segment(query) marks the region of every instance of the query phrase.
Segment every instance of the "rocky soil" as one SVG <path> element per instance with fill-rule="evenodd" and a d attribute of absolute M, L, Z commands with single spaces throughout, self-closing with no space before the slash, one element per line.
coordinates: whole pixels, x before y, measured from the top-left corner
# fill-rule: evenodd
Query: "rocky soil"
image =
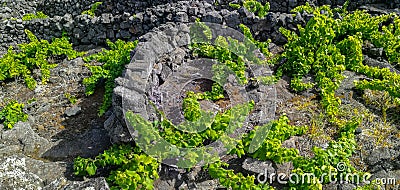
<path fill-rule="evenodd" d="M 0 106 L 12 99 L 27 103 L 24 111 L 29 115 L 28 122 L 20 122 L 10 131 L 0 125 L 0 189 L 110 189 L 103 176 L 91 178 L 77 178 L 72 173 L 73 159 L 78 156 L 87 157 L 94 157 L 109 147 L 112 143 L 127 142 L 133 140 L 121 119 L 121 98 L 124 86 L 124 78 L 116 79 L 118 86 L 115 90 L 113 106 L 104 116 L 98 117 L 97 111 L 102 102 L 103 90 L 100 86 L 93 96 L 85 96 L 82 80 L 91 74 L 84 65 L 82 58 L 71 60 L 57 60 L 58 66 L 51 71 L 51 77 L 47 85 L 40 85 L 33 91 L 28 89 L 21 79 L 0 82 Z M 12 1 L 0 0 L 3 6 L 0 10 L 0 43 L 2 54 L 7 46 L 27 41 L 22 29 L 31 29 L 39 38 L 48 39 L 61 36 L 62 31 L 66 31 L 77 49 L 96 53 L 103 46 L 106 38 L 111 39 L 139 40 L 141 46 L 154 35 L 180 25 L 171 22 L 189 23 L 200 17 L 204 21 L 222 24 L 237 29 L 239 23 L 244 23 L 252 29 L 258 39 L 272 39 L 271 51 L 277 53 L 281 52 L 281 47 L 286 41 L 278 31 L 281 26 L 294 29 L 297 24 L 304 24 L 312 15 L 292 15 L 287 12 L 293 8 L 306 2 L 294 0 L 271 2 L 271 12 L 262 20 L 243 8 L 236 10 L 230 7 L 227 1 L 156 1 L 105 1 L 96 12 L 96 16 L 92 18 L 87 15 L 81 15 L 82 10 L 86 10 L 94 1 L 65 0 L 37 1 Z M 383 122 L 383 116 L 379 107 L 367 104 L 364 97 L 378 101 L 382 95 L 354 90 L 353 80 L 365 77 L 351 72 L 345 72 L 346 78 L 337 93 L 342 99 L 342 117 L 348 116 L 356 107 L 365 119 L 361 128 L 357 129 L 357 142 L 359 148 L 352 158 L 352 164 L 362 171 L 370 171 L 374 178 L 396 178 L 400 183 L 400 109 L 393 107 L 388 110 L 387 123 Z M 298 148 L 302 155 L 312 156 L 311 146 L 326 147 L 337 131 L 320 115 L 322 111 L 316 92 L 310 90 L 298 95 L 289 90 L 288 79 L 284 78 L 275 85 L 276 93 L 276 102 L 275 118 L 286 112 L 294 125 L 309 125 L 313 129 L 305 136 L 292 138 L 284 142 L 285 146 Z M 156 189 L 216 189 L 221 188 L 217 180 L 213 180 L 198 167 L 189 171 L 176 169 L 164 165 L 160 171 L 160 178 L 155 183 Z M 164 69 L 149 69 L 153 86 L 161 86 L 171 72 L 189 60 L 188 51 L 180 42 L 184 43 L 184 34 L 176 40 L 177 47 L 165 47 L 165 55 L 154 62 Z M 250 174 L 260 173 L 260 168 L 267 168 L 272 171 L 287 172 L 292 168 L 290 164 L 275 165 L 270 162 L 262 162 L 248 158 L 224 157 L 238 171 Z M 367 1 L 352 1 L 350 8 L 366 9 L 372 14 L 399 12 L 400 2 L 394 1 L 365 0 Z M 400 72 L 385 60 L 381 48 L 365 47 L 365 64 L 389 68 L 395 72 Z M 21 15 L 41 10 L 51 18 L 33 21 L 21 21 Z M 355 189 L 353 184 L 327 184 L 323 189 Z M 325 4 L 340 5 L 345 1 L 313 1 L 307 1 L 318 5 Z M 66 98 L 67 94 L 77 97 L 77 101 L 74 105 Z M 399 189 L 399 185 L 386 186 L 385 189 Z M 34 71 L 34 75 L 39 75 L 39 71 Z"/>

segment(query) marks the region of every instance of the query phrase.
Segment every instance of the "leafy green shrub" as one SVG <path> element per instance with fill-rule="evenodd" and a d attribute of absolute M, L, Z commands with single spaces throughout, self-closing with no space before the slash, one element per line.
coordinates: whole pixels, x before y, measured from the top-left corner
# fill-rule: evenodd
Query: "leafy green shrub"
<path fill-rule="evenodd" d="M 230 3 L 229 2 L 229 6 L 235 9 L 238 9 L 242 6 L 240 4 Z"/>
<path fill-rule="evenodd" d="M 357 187 L 355 190 L 377 190 L 382 189 L 382 185 L 381 187 L 382 184 L 379 183 L 375 180 L 374 180 L 368 184 L 365 184 L 367 185 Z"/>
<path fill-rule="evenodd" d="M 193 43 L 192 48 L 196 48 L 194 50 L 194 54 L 195 54 L 206 57 L 210 57 L 218 59 L 219 62 L 223 63 L 233 71 L 239 79 L 241 83 L 246 83 L 248 82 L 245 76 L 245 62 L 243 58 L 232 53 L 227 49 L 227 47 L 216 46 L 205 44 L 194 44 Z M 220 40 L 226 42 L 225 38 L 221 36 Z M 235 40 L 228 37 L 228 40 L 231 40 L 231 42 L 235 41 Z M 219 65 L 215 64 L 213 64 L 217 66 Z M 232 60 L 236 60 L 237 61 L 232 61 Z"/>
<path fill-rule="evenodd" d="M 192 91 L 188 91 L 190 92 L 187 92 L 186 98 L 184 98 L 182 106 L 184 111 L 184 118 L 190 121 L 194 121 L 201 116 L 200 104 L 198 101 L 198 97 Z"/>
<path fill-rule="evenodd" d="M 114 43 L 108 40 L 107 43 L 110 49 L 108 50 L 104 50 L 100 53 L 94 54 L 84 58 L 84 61 L 87 62 L 96 61 L 104 64 L 100 66 L 95 66 L 88 64 L 86 64 L 92 74 L 90 77 L 84 79 L 83 83 L 86 87 L 86 95 L 92 95 L 95 91 L 96 87 L 100 82 L 104 80 L 105 86 L 105 92 L 102 105 L 99 110 L 99 115 L 103 115 L 111 105 L 112 101 L 112 97 L 113 89 L 115 86 L 114 81 L 117 77 L 121 76 L 125 65 L 130 62 L 130 53 L 136 46 L 138 42 L 137 41 L 131 42 L 125 42 L 121 40 L 118 40 Z"/>
<path fill-rule="evenodd" d="M 210 100 L 215 101 L 224 98 L 224 94 L 223 87 L 217 83 L 212 84 L 212 89 L 213 90 L 202 93 L 195 94 L 195 93 L 191 91 L 187 92 L 187 94 L 183 101 L 182 107 L 184 112 L 184 118 L 190 121 L 194 121 L 201 116 L 202 112 L 200 109 L 200 104 L 197 100 Z"/>
<path fill-rule="evenodd" d="M 236 154 L 240 157 L 244 155 L 250 153 L 249 148 L 259 128 L 265 128 L 259 130 L 264 130 L 263 134 L 267 133 L 268 134 L 265 139 L 261 142 L 256 142 L 261 145 L 255 152 L 251 153 L 251 157 L 257 158 L 261 160 L 272 160 L 277 163 L 281 163 L 286 162 L 290 160 L 294 157 L 298 156 L 298 149 L 291 149 L 281 148 L 282 142 L 295 135 L 301 135 L 307 132 L 308 127 L 298 127 L 289 125 L 289 119 L 284 115 L 277 120 L 270 123 L 264 126 L 256 126 L 254 130 L 245 135 L 242 140 L 238 145 L 236 149 L 231 152 Z"/>
<path fill-rule="evenodd" d="M 361 124 L 361 120 L 357 118 L 354 118 L 350 121 L 339 127 L 340 129 L 339 138 L 335 141 L 330 141 L 328 148 L 324 150 L 318 147 L 313 147 L 313 151 L 315 155 L 313 158 L 295 157 L 297 158 L 292 159 L 294 168 L 296 168 L 291 172 L 301 175 L 305 173 L 311 173 L 315 175 L 315 182 L 312 178 L 310 182 L 306 182 L 303 184 L 290 184 L 298 189 L 303 189 L 308 187 L 317 185 L 320 187 L 321 185 L 316 182 L 322 180 L 322 184 L 330 183 L 332 179 L 325 174 L 335 173 L 338 175 L 333 177 L 336 178 L 340 175 L 346 176 L 348 174 L 353 174 L 357 173 L 360 176 L 364 175 L 360 172 L 357 172 L 355 168 L 351 165 L 349 159 L 356 150 L 356 144 L 355 137 L 354 133 L 356 128 Z M 341 171 L 337 166 L 343 164 L 345 170 Z M 349 180 L 349 182 L 358 182 L 351 179 L 343 179 L 345 180 Z"/>
<path fill-rule="evenodd" d="M 111 189 L 153 189 L 153 181 L 159 177 L 157 172 L 160 164 L 154 159 L 145 154 L 137 147 L 132 147 L 129 145 L 115 145 L 109 149 L 94 158 L 95 159 L 77 157 L 74 162 L 74 166 L 73 166 L 75 175 L 82 176 L 94 176 L 99 168 L 104 168 L 108 166 L 111 166 L 118 169 L 112 171 L 106 180 L 112 185 Z"/>
<path fill-rule="evenodd" d="M 242 109 L 242 107 L 247 107 L 243 110 L 251 110 L 254 106 L 254 104 L 250 102 L 251 103 L 236 106 L 222 113 L 218 113 L 210 124 L 206 123 L 202 123 L 208 127 L 203 131 L 199 133 L 190 133 L 181 131 L 168 120 L 163 120 L 161 124 L 162 132 L 159 134 L 167 141 L 173 144 L 183 148 L 190 147 L 194 147 L 202 145 L 206 140 L 213 141 L 218 140 L 225 131 L 229 125 L 232 118 L 232 112 L 237 111 Z M 245 112 L 239 115 L 245 115 Z"/>
<path fill-rule="evenodd" d="M 305 133 L 308 127 L 296 127 L 288 124 L 290 120 L 284 115 L 279 118 L 279 119 L 264 126 L 257 126 L 240 140 L 235 148 L 229 154 L 235 154 L 239 157 L 246 155 L 262 160 L 272 160 L 277 163 L 281 163 L 291 161 L 299 156 L 298 150 L 292 148 L 290 149 L 281 147 L 282 142 L 294 135 L 301 135 Z M 218 180 L 224 187 L 235 189 L 274 189 L 267 184 L 261 184 L 263 183 L 256 184 L 254 176 L 245 176 L 241 173 L 235 174 L 233 170 L 228 170 L 223 168 L 230 166 L 226 163 L 219 161 L 220 162 L 212 163 L 205 167 L 212 178 L 220 179 Z M 254 140 L 261 140 L 261 142 L 257 142 L 261 147 L 254 152 L 248 149 Z M 256 135 L 261 135 L 267 134 L 266 139 L 256 137 Z"/>
<path fill-rule="evenodd" d="M 49 63 L 48 60 L 51 57 L 65 55 L 70 59 L 83 55 L 83 53 L 79 53 L 72 49 L 72 45 L 68 41 L 68 37 L 56 38 L 50 43 L 45 40 L 38 40 L 29 30 L 24 30 L 31 43 L 24 43 L 18 45 L 20 51 L 17 52 L 13 51 L 13 47 L 11 45 L 7 52 L 0 60 L 0 81 L 2 81 L 22 76 L 24 78 L 25 82 L 29 89 L 34 89 L 37 83 L 35 79 L 31 76 L 32 69 L 40 69 L 41 75 L 41 80 L 44 85 L 50 77 L 50 69 L 51 69 L 57 66 L 57 64 Z"/>
<path fill-rule="evenodd" d="M 269 2 L 266 2 L 265 5 L 264 5 L 256 0 L 246 0 L 243 2 L 243 6 L 248 10 L 251 12 L 256 13 L 260 18 L 264 18 L 267 14 L 270 9 L 270 5 Z"/>
<path fill-rule="evenodd" d="M 96 2 L 92 4 L 90 9 L 88 10 L 83 11 L 81 14 L 84 15 L 82 14 L 91 15 L 89 16 L 93 17 L 95 16 L 95 12 L 102 3 L 103 2 Z"/>
<path fill-rule="evenodd" d="M 22 19 L 23 21 L 27 21 L 35 19 L 43 19 L 48 18 L 48 16 L 42 12 L 40 10 L 39 12 L 33 13 L 28 13 L 23 15 Z"/>
<path fill-rule="evenodd" d="M 226 71 L 232 71 L 237 77 L 242 84 L 247 84 L 249 79 L 246 76 L 246 62 L 251 62 L 255 64 L 266 64 L 267 60 L 262 60 L 254 54 L 254 49 L 259 48 L 265 56 L 270 56 L 271 54 L 268 50 L 268 48 L 270 41 L 260 42 L 255 40 L 252 35 L 249 28 L 244 25 L 240 25 L 240 27 L 243 31 L 246 38 L 241 42 L 238 40 L 228 37 L 218 36 L 215 40 L 213 44 L 211 43 L 212 35 L 208 26 L 203 23 L 196 23 L 203 29 L 203 35 L 199 34 L 192 34 L 193 38 L 192 43 L 189 48 L 192 50 L 194 56 L 212 58 L 223 64 L 213 64 L 213 71 L 214 74 L 213 79 L 220 82 L 226 80 Z"/>
<path fill-rule="evenodd" d="M 14 100 L 12 101 L 10 101 L 0 112 L 0 121 L 3 121 L 4 126 L 8 128 L 9 129 L 13 128 L 14 124 L 18 122 L 19 121 L 23 121 L 23 122 L 27 121 L 28 115 L 23 112 L 23 110 L 24 104 L 21 104 Z"/>
<path fill-rule="evenodd" d="M 244 190 L 242 189 L 251 190 L 270 190 L 275 189 L 265 184 L 255 184 L 255 177 L 253 176 L 245 176 L 241 173 L 235 174 L 233 170 L 224 169 L 230 165 L 228 164 L 220 161 L 209 165 L 204 168 L 208 170 L 209 175 L 213 178 L 219 180 L 220 184 L 227 188 L 230 188 L 234 190 Z"/>
<path fill-rule="evenodd" d="M 70 103 L 72 104 L 76 104 L 77 100 L 77 98 L 69 93 L 65 93 L 64 95 L 66 99 L 67 98 Z"/>

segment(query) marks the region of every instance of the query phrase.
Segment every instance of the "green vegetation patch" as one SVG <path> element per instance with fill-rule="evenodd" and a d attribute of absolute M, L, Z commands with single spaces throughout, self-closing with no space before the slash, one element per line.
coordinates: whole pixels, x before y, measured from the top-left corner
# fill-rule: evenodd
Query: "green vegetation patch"
<path fill-rule="evenodd" d="M 267 1 L 264 5 L 260 2 L 256 0 L 244 0 L 241 4 L 231 3 L 228 5 L 234 9 L 239 9 L 243 6 L 245 8 L 249 11 L 256 14 L 256 16 L 261 17 L 259 18 L 264 18 L 267 14 L 270 9 L 270 3 L 268 2 Z"/>
<path fill-rule="evenodd" d="M 70 94 L 70 93 L 66 93 L 65 92 L 64 97 L 68 99 L 68 100 L 72 105 L 77 103 L 77 98 L 73 95 Z"/>
<path fill-rule="evenodd" d="M 158 178 L 158 173 L 159 163 L 154 159 L 145 154 L 137 147 L 133 147 L 129 145 L 115 145 L 108 150 L 92 159 L 88 159 L 79 157 L 76 158 L 73 167 L 76 175 L 81 176 L 91 176 L 95 175 L 99 168 L 112 167 L 116 169 L 111 172 L 107 179 L 112 189 L 153 189 L 153 181 Z"/>
<path fill-rule="evenodd" d="M 243 189 L 250 190 L 272 190 L 275 189 L 267 184 L 258 183 L 260 184 L 255 184 L 255 176 L 246 176 L 241 173 L 235 173 L 234 170 L 228 169 L 225 168 L 229 167 L 229 164 L 224 162 L 218 161 L 205 167 L 208 171 L 209 175 L 213 178 L 219 180 L 220 184 L 227 188 L 230 188 L 234 190 L 245 190 Z"/>
<path fill-rule="evenodd" d="M 133 49 L 137 46 L 138 41 L 130 42 L 125 42 L 121 40 L 118 40 L 114 43 L 108 40 L 107 43 L 109 47 L 109 50 L 103 49 L 102 52 L 85 57 L 84 61 L 88 63 L 93 61 L 104 63 L 100 66 L 96 65 L 85 64 L 90 70 L 92 74 L 90 77 L 84 79 L 83 83 L 86 87 L 86 95 L 92 95 L 95 91 L 96 88 L 103 80 L 105 85 L 105 92 L 102 105 L 99 110 L 99 115 L 103 115 L 108 109 L 112 103 L 112 95 L 115 84 L 114 82 L 117 77 L 121 76 L 126 64 L 130 63 L 130 54 Z"/>
<path fill-rule="evenodd" d="M 235 9 L 237 9 L 241 8 L 241 5 L 240 4 L 230 3 L 229 2 L 229 6 Z"/>
<path fill-rule="evenodd" d="M 28 115 L 23 112 L 23 110 L 24 104 L 18 102 L 14 100 L 11 100 L 6 106 L 1 109 L 0 114 L 0 122 L 2 122 L 4 126 L 5 127 L 9 129 L 13 128 L 15 123 L 16 124 L 19 121 L 23 121 L 23 122 L 27 121 L 28 117 Z"/>
<path fill-rule="evenodd" d="M 266 2 L 263 6 L 263 4 L 255 0 L 247 0 L 243 1 L 243 6 L 248 10 L 251 12 L 256 13 L 256 15 L 260 17 L 260 18 L 264 18 L 267 14 L 270 9 L 270 5 L 269 2 Z"/>
<path fill-rule="evenodd" d="M 103 2 L 96 2 L 92 4 L 90 9 L 88 10 L 86 10 L 81 13 L 82 15 L 85 14 L 90 16 L 93 17 L 95 16 L 95 12 L 102 3 Z"/>
<path fill-rule="evenodd" d="M 40 10 L 39 12 L 33 13 L 28 13 L 23 15 L 22 19 L 23 21 L 27 21 L 35 19 L 43 19 L 48 18 L 48 16 L 42 12 Z"/>
<path fill-rule="evenodd" d="M 270 41 L 262 42 L 256 41 L 253 37 L 248 27 L 244 25 L 239 25 L 246 37 L 242 42 L 236 39 L 229 37 L 218 36 L 214 41 L 214 43 L 211 43 L 212 37 L 211 31 L 209 30 L 208 26 L 203 23 L 197 22 L 195 28 L 194 26 L 193 31 L 201 31 L 203 34 L 191 33 L 193 37 L 193 42 L 189 47 L 192 51 L 194 56 L 199 57 L 204 57 L 216 59 L 220 64 L 213 64 L 213 80 L 223 82 L 226 78 L 227 71 L 233 71 L 241 84 L 247 84 L 251 80 L 264 80 L 262 79 L 251 79 L 246 77 L 246 66 L 248 62 L 261 65 L 267 64 L 267 60 L 263 60 L 257 57 L 254 52 L 257 48 L 266 56 L 270 56 L 271 54 L 268 50 L 268 48 Z"/>
<path fill-rule="evenodd" d="M 72 44 L 70 44 L 67 37 L 57 38 L 53 39 L 51 43 L 45 40 L 38 40 L 36 36 L 31 32 L 29 30 L 25 30 L 26 35 L 30 41 L 30 43 L 19 44 L 19 51 L 14 51 L 12 46 L 10 46 L 6 54 L 0 58 L 0 81 L 3 81 L 7 79 L 11 79 L 19 77 L 23 77 L 28 88 L 33 90 L 36 87 L 37 83 L 31 74 L 33 69 L 40 69 L 41 75 L 41 80 L 42 84 L 46 84 L 50 76 L 50 69 L 51 69 L 57 66 L 57 64 L 51 63 L 47 60 L 52 57 L 65 55 L 70 59 L 75 58 L 84 54 L 76 51 L 72 48 Z"/>
<path fill-rule="evenodd" d="M 191 91 L 187 92 L 187 94 L 183 101 L 182 107 L 184 112 L 184 118 L 190 121 L 194 121 L 199 118 L 203 114 L 201 110 L 200 109 L 200 104 L 197 100 L 209 100 L 216 101 L 220 99 L 224 98 L 224 91 L 222 86 L 215 82 L 212 86 L 212 90 L 204 93 L 197 93 L 197 94 Z"/>

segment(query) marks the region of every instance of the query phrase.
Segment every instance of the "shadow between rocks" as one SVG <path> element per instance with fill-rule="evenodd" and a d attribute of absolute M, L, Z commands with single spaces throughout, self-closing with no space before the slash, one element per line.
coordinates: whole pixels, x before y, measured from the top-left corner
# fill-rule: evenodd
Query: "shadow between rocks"
<path fill-rule="evenodd" d="M 64 130 L 63 130 L 52 137 L 55 142 L 55 146 L 52 147 L 43 154 L 42 153 L 42 158 L 52 161 L 63 161 L 67 163 L 67 170 L 64 177 L 73 178 L 73 160 L 78 156 L 87 158 L 90 157 L 94 157 L 102 152 L 111 146 L 110 139 L 107 132 L 103 126 L 106 116 L 98 117 L 98 109 L 103 102 L 104 89 L 98 88 L 93 96 L 81 98 L 81 102 L 72 106 L 68 112 L 74 113 L 69 118 L 66 114 L 63 122 Z"/>

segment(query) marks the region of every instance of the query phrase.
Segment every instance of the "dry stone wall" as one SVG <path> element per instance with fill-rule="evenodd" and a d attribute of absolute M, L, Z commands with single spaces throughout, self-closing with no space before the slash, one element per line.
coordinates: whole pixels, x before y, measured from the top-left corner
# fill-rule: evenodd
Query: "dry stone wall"
<path fill-rule="evenodd" d="M 61 36 L 63 32 L 69 36 L 74 45 L 103 45 L 107 39 L 114 40 L 118 39 L 133 40 L 138 38 L 152 29 L 168 22 L 193 22 L 196 18 L 200 18 L 204 21 L 218 23 L 225 23 L 229 26 L 235 28 L 240 22 L 249 26 L 255 31 L 259 32 L 261 39 L 270 38 L 278 44 L 285 42 L 277 30 L 280 26 L 287 26 L 292 29 L 298 24 L 304 23 L 305 18 L 288 14 L 291 9 L 308 1 L 316 5 L 324 4 L 341 5 L 346 0 L 286 0 L 270 1 L 271 11 L 264 19 L 260 19 L 253 14 L 242 8 L 237 10 L 229 6 L 229 3 L 240 3 L 239 0 L 231 1 L 223 0 L 189 1 L 167 0 L 157 1 L 153 0 L 141 1 L 119 0 L 105 0 L 95 12 L 97 16 L 81 15 L 82 11 L 90 9 L 91 5 L 98 0 L 38 0 L 34 1 L 22 0 L 13 1 L 9 0 L 0 0 L 1 7 L 0 12 L 0 52 L 5 52 L 10 45 L 15 45 L 27 41 L 24 31 L 26 29 L 33 31 L 39 38 L 48 40 Z M 399 0 L 390 1 L 376 0 L 351 1 L 350 7 L 356 7 L 360 5 L 381 3 L 393 8 L 399 5 Z M 24 14 L 38 12 L 43 11 L 50 18 L 25 21 L 21 19 Z"/>

